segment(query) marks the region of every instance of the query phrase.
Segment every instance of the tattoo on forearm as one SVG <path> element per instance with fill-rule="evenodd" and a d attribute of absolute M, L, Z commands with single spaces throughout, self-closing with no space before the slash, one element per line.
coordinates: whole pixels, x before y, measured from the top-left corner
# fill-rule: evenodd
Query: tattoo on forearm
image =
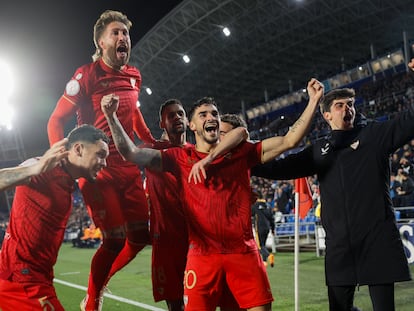
<path fill-rule="evenodd" d="M 6 169 L 0 172 L 0 190 L 10 187 L 20 182 L 21 182 L 27 178 L 29 178 L 28 173 L 28 169 L 26 168 L 20 167 L 22 168 L 12 169 Z"/>
<path fill-rule="evenodd" d="M 117 129 L 111 134 L 113 134 L 113 138 L 115 142 L 118 146 L 120 153 L 123 154 L 128 151 L 128 145 L 122 133 L 122 131 L 119 131 L 117 127 L 114 127 Z"/>
<path fill-rule="evenodd" d="M 114 117 L 107 121 L 110 126 L 112 134 L 112 137 L 119 150 L 120 153 L 124 155 L 129 151 L 129 145 L 122 128 L 122 126 L 119 122 L 119 121 L 114 119 Z"/>
<path fill-rule="evenodd" d="M 299 126 L 300 126 L 304 123 L 306 122 L 301 118 L 299 118 L 293 125 L 290 130 L 291 132 L 295 132 Z"/>

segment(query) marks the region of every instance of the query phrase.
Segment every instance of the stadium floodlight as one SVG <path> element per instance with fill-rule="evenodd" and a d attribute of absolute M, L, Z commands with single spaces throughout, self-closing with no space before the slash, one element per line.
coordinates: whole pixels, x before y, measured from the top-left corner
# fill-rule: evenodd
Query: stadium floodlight
<path fill-rule="evenodd" d="M 148 95 L 152 95 L 152 92 L 151 88 L 147 87 L 145 87 L 145 90 Z"/>
<path fill-rule="evenodd" d="M 11 107 L 7 106 L 4 106 L 0 108 L 0 127 L 4 127 L 8 130 L 11 130 L 12 128 L 12 122 L 14 114 L 13 110 Z"/>
<path fill-rule="evenodd" d="M 10 68 L 6 63 L 0 60 L 0 95 L 1 93 L 3 98 L 8 98 L 12 95 L 14 85 L 14 81 L 11 69 Z"/>
<path fill-rule="evenodd" d="M 231 32 L 228 27 L 224 27 L 222 30 L 223 32 L 226 37 L 230 36 Z"/>
<path fill-rule="evenodd" d="M 0 60 L 0 94 L 2 94 L 0 98 L 0 127 L 5 127 L 10 130 L 12 127 L 13 111 L 10 104 L 10 98 L 13 92 L 14 85 L 14 81 L 11 69 L 5 62 Z"/>
<path fill-rule="evenodd" d="M 189 63 L 190 61 L 190 57 L 186 54 L 182 56 L 182 58 L 185 63 Z"/>

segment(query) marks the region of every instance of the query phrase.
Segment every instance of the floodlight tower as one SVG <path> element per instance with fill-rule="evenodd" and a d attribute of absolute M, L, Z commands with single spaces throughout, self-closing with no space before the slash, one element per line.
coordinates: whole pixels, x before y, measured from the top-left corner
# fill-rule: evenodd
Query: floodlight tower
<path fill-rule="evenodd" d="M 0 59 L 0 139 L 0 168 L 14 166 L 19 164 L 26 158 L 26 154 L 19 130 L 13 127 L 13 107 L 11 103 L 14 89 L 14 80 L 12 72 L 9 65 Z M 8 210 L 10 210 L 14 195 L 14 187 L 3 192 Z"/>

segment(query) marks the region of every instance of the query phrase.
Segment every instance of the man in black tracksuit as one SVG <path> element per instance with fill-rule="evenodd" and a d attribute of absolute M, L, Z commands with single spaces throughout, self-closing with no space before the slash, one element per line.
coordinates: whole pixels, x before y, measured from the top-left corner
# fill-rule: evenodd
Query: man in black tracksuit
<path fill-rule="evenodd" d="M 253 169 L 252 175 L 273 179 L 289 179 L 317 174 L 320 183 L 321 205 L 321 220 L 326 233 L 326 246 L 325 271 L 330 310 L 341 311 L 352 310 L 355 288 L 360 285 L 368 285 L 374 311 L 394 311 L 394 282 L 411 280 L 409 268 L 395 220 L 389 190 L 390 174 L 389 155 L 414 137 L 414 106 L 405 112 L 400 113 L 398 117 L 385 122 L 373 122 L 364 126 L 354 125 L 356 112 L 354 107 L 355 93 L 353 89 L 338 89 L 327 93 L 320 104 L 322 114 L 332 130 L 328 137 L 318 141 L 296 154 L 281 160 L 273 161 Z M 414 69 L 414 59 L 408 65 Z"/>
<path fill-rule="evenodd" d="M 275 224 L 273 212 L 271 208 L 267 203 L 260 191 L 257 191 L 258 197 L 256 201 L 252 206 L 252 221 L 254 225 L 258 239 L 258 241 L 263 262 L 267 262 L 268 258 L 270 254 L 266 246 L 266 241 L 270 230 L 273 234 L 275 229 Z"/>

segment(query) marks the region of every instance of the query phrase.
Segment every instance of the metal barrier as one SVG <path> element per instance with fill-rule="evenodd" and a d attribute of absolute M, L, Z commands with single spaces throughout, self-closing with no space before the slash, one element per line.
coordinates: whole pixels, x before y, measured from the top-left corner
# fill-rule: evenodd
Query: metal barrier
<path fill-rule="evenodd" d="M 285 214 L 278 218 L 281 220 L 275 223 L 275 236 L 269 234 L 266 244 L 269 248 L 272 242 L 272 237 L 274 240 L 274 244 L 276 245 L 276 249 L 289 249 L 294 246 L 295 226 L 295 222 L 294 215 L 289 214 Z M 299 234 L 301 241 L 300 245 L 307 248 L 314 247 L 315 243 L 315 232 L 317 224 L 317 219 L 314 215 L 310 215 L 299 221 Z"/>
<path fill-rule="evenodd" d="M 299 227 L 300 247 L 310 250 L 316 250 L 316 254 L 318 257 L 324 254 L 326 246 L 325 245 L 325 231 L 315 216 L 311 215 L 299 221 Z M 400 231 L 402 240 L 404 245 L 409 263 L 414 263 L 414 206 L 409 206 L 407 207 L 398 207 L 394 208 L 395 216 L 397 225 Z M 294 243 L 295 229 L 294 215 L 289 214 L 280 216 L 280 222 L 275 223 L 275 235 L 269 234 L 266 245 L 270 250 L 271 246 L 277 250 L 293 250 Z"/>

